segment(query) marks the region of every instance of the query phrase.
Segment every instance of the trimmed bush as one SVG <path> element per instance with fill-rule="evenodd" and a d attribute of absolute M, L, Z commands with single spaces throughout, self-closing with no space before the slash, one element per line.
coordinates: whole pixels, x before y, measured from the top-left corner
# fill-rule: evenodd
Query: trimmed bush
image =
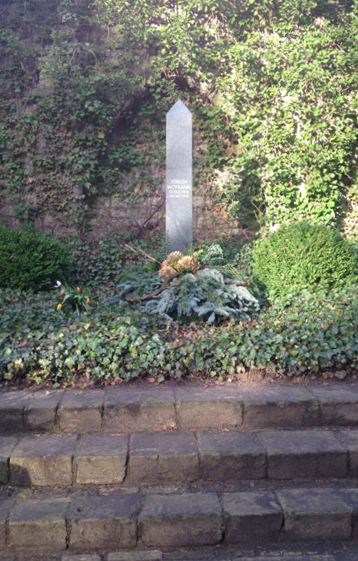
<path fill-rule="evenodd" d="M 64 246 L 57 240 L 44 235 L 31 229 L 11 229 L 0 227 L 0 287 L 13 289 L 37 291 L 46 289 L 54 285 L 56 280 L 64 280 L 70 276 L 73 267 L 70 256 Z"/>
<path fill-rule="evenodd" d="M 310 224 L 306 222 L 302 222 L 284 227 L 266 238 L 256 242 L 253 252 L 253 272 L 257 279 L 265 285 L 271 297 L 282 296 L 307 289 L 312 292 L 322 291 L 326 292 L 335 287 L 339 287 L 357 281 L 358 269 L 357 253 L 351 243 L 342 237 L 338 230 L 320 225 Z"/>

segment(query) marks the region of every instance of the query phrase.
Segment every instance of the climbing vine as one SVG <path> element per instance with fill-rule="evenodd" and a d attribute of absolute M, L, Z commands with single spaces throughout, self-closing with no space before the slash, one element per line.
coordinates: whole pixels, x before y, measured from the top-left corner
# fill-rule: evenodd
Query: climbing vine
<path fill-rule="evenodd" d="M 356 198 L 356 72 L 357 5 L 349 0 L 244 0 L 171 0 L 165 3 L 158 0 L 52 0 L 48 2 L 5 0 L 0 8 L 0 192 L 12 199 L 19 221 L 30 222 L 46 210 L 56 219 L 61 216 L 85 231 L 89 213 L 100 196 L 116 193 L 129 207 L 154 194 L 160 195 L 164 157 L 165 112 L 178 97 L 182 97 L 194 112 L 195 134 L 196 189 L 205 186 L 213 200 L 245 227 L 272 226 L 304 218 L 321 223 L 340 223 Z"/>
<path fill-rule="evenodd" d="M 246 195 L 251 188 L 258 207 L 264 212 L 263 220 L 272 225 L 305 218 L 313 222 L 335 223 L 344 209 L 347 186 L 353 181 L 356 161 L 356 142 L 354 92 L 357 86 L 354 38 L 357 31 L 356 21 L 350 21 L 344 26 L 338 27 L 320 19 L 302 31 L 292 30 L 283 34 L 280 25 L 270 33 L 255 33 L 243 44 L 235 44 L 230 50 L 230 71 L 221 80 L 219 89 L 222 97 L 221 107 L 231 116 L 237 135 L 237 156 L 233 162 L 230 187 L 225 195 L 230 197 L 234 206 L 240 206 L 242 192 Z M 241 189 L 246 182 L 248 189 Z"/>

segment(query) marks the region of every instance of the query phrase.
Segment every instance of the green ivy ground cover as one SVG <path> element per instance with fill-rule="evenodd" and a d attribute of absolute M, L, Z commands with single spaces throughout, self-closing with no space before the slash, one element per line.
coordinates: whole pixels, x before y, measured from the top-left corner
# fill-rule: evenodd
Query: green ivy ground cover
<path fill-rule="evenodd" d="M 43 293 L 32 295 L 4 290 L 0 291 L 0 379 L 16 381 L 26 380 L 38 382 L 49 381 L 56 385 L 70 383 L 84 377 L 91 383 L 100 383 L 119 378 L 126 381 L 150 375 L 159 378 L 181 378 L 194 373 L 207 377 L 234 376 L 236 372 L 253 367 L 287 375 L 294 375 L 343 368 L 358 369 L 358 302 L 357 289 L 333 290 L 328 296 L 315 295 L 305 292 L 295 297 L 288 297 L 267 307 L 254 319 L 211 326 L 205 324 L 181 325 L 175 322 L 160 321 L 155 317 L 103 299 L 91 312 L 62 314 L 56 312 L 56 296 Z"/>
<path fill-rule="evenodd" d="M 0 381 L 50 383 L 59 386 L 86 380 L 88 384 L 103 383 L 117 379 L 128 381 L 147 376 L 180 379 L 190 374 L 221 379 L 254 368 L 276 375 L 292 376 L 338 369 L 358 369 L 358 255 L 355 246 L 330 228 L 303 223 L 283 228 L 267 237 L 243 247 L 234 240 L 194 246 L 188 256 L 179 252 L 163 253 L 158 239 L 135 247 L 120 239 L 100 242 L 96 246 L 78 243 L 60 246 L 77 266 L 72 285 L 58 280 L 50 291 L 34 291 L 39 269 L 38 252 L 34 253 L 32 270 L 30 254 L 27 272 L 31 281 L 23 292 L 12 289 L 13 270 L 9 269 L 8 288 L 0 288 Z M 21 233 L 25 249 L 28 241 L 33 242 L 34 231 L 27 230 Z M 52 239 L 41 237 L 41 242 L 51 248 Z M 46 277 L 50 283 L 54 271 L 50 268 Z M 10 231 L 18 239 L 19 231 Z M 289 248 L 289 261 L 284 249 Z M 54 256 L 57 264 L 57 244 Z"/>

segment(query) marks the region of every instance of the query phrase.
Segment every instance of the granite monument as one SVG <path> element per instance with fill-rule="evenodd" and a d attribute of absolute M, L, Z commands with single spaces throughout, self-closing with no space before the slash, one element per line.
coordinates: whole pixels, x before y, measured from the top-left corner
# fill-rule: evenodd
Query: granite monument
<path fill-rule="evenodd" d="M 186 252 L 193 240 L 192 226 L 192 114 L 180 99 L 174 105 L 167 114 L 166 127 L 166 232 L 168 251 L 178 251 Z"/>

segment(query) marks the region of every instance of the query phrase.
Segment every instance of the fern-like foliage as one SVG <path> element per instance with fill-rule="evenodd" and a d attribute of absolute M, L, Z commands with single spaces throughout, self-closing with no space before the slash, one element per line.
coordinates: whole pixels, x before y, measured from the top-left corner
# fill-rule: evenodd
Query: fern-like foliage
<path fill-rule="evenodd" d="M 145 308 L 169 319 L 176 319 L 187 321 L 203 320 L 209 323 L 218 323 L 223 320 L 235 318 L 248 319 L 254 313 L 259 310 L 259 304 L 255 297 L 244 287 L 234 280 L 225 279 L 222 273 L 215 269 L 202 269 L 195 274 L 189 273 L 172 280 L 159 296 L 146 302 Z"/>

